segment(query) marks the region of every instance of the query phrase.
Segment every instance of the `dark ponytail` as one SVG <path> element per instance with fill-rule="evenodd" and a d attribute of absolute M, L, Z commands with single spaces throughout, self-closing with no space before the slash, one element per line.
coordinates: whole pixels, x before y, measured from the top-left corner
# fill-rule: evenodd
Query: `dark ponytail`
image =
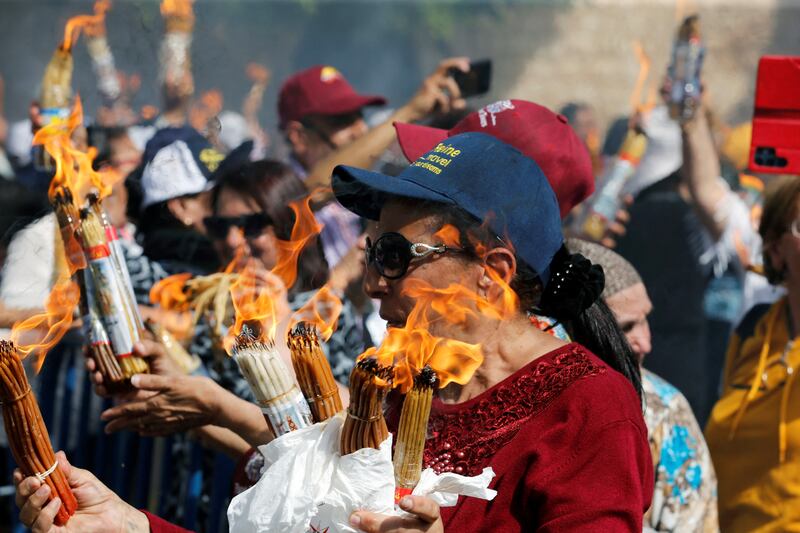
<path fill-rule="evenodd" d="M 552 260 L 550 281 L 545 289 L 537 273 L 517 256 L 517 272 L 510 285 L 519 298 L 521 310 L 553 317 L 563 324 L 573 340 L 584 346 L 630 381 L 640 398 L 642 394 L 641 374 L 637 359 L 612 313 L 601 297 L 604 285 L 604 276 L 602 267 L 593 264 L 580 254 L 571 254 L 563 246 Z M 439 204 L 414 201 L 414 209 L 427 209 L 433 214 L 440 225 L 449 224 L 459 230 L 461 248 L 479 258 L 477 248 L 489 249 L 508 245 L 491 232 L 487 226 L 458 207 Z"/>
<path fill-rule="evenodd" d="M 603 299 L 601 298 L 565 325 L 573 340 L 581 344 L 597 355 L 608 365 L 622 374 L 630 381 L 640 398 L 642 397 L 642 386 L 640 368 L 636 358 L 624 334 L 619 327 L 618 323 Z"/>
<path fill-rule="evenodd" d="M 605 275 L 601 266 L 592 263 L 580 253 L 571 254 L 563 245 L 551 262 L 551 276 L 537 307 L 536 312 L 559 320 L 566 328 L 573 340 L 581 344 L 597 355 L 612 368 L 624 375 L 631 382 L 641 399 L 642 393 L 640 369 L 637 359 L 615 317 L 601 296 L 605 285 Z"/>

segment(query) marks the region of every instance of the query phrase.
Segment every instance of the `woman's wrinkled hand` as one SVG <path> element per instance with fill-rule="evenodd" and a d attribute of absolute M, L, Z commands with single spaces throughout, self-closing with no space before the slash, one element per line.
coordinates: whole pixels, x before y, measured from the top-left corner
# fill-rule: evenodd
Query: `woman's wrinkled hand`
<path fill-rule="evenodd" d="M 101 413 L 101 419 L 108 422 L 104 431 L 111 433 L 123 430 L 130 430 L 149 437 L 170 435 L 214 423 L 218 414 L 218 407 L 215 401 L 218 393 L 214 389 L 220 387 L 209 378 L 190 376 L 163 376 L 146 374 L 132 376 L 131 383 L 136 390 L 146 394 L 146 399 L 120 404 Z"/>
<path fill-rule="evenodd" d="M 350 516 L 350 524 L 354 527 L 367 533 L 443 533 L 444 529 L 438 504 L 428 497 L 420 496 L 405 496 L 399 502 L 401 509 L 415 516 L 412 517 L 403 517 L 383 515 L 366 511 L 357 511 Z"/>

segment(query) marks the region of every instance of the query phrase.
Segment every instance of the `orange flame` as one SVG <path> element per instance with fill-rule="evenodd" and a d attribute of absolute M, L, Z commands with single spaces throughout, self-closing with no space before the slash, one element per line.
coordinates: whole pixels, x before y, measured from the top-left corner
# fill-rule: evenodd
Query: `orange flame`
<path fill-rule="evenodd" d="M 298 322 L 305 322 L 315 326 L 323 340 L 327 341 L 336 329 L 339 317 L 343 306 L 342 302 L 332 291 L 328 286 L 323 286 L 312 298 L 292 315 L 287 331 L 294 327 Z"/>
<path fill-rule="evenodd" d="M 40 129 L 35 135 L 33 141 L 33 145 L 42 145 L 56 163 L 56 170 L 49 189 L 49 196 L 52 200 L 58 187 L 68 187 L 71 191 L 77 208 L 79 207 L 86 195 L 93 190 L 97 190 L 101 198 L 109 195 L 114 183 L 122 177 L 117 173 L 110 170 L 95 171 L 91 166 L 96 155 L 96 148 L 90 148 L 85 152 L 74 147 L 71 140 L 73 132 L 81 125 L 83 120 L 81 100 L 77 97 L 73 110 L 65 123 L 54 122 Z"/>
<path fill-rule="evenodd" d="M 11 339 L 17 346 L 22 358 L 34 353 L 36 358 L 36 372 L 40 370 L 47 352 L 60 340 L 70 327 L 72 323 L 73 312 L 78 304 L 80 296 L 79 288 L 71 279 L 71 272 L 65 271 L 54 285 L 44 305 L 45 312 L 31 317 L 23 321 L 15 323 L 12 329 Z M 33 337 L 41 337 L 32 342 L 28 332 L 39 332 L 47 327 L 47 331 L 43 335 L 35 333 Z"/>
<path fill-rule="evenodd" d="M 194 0 L 163 0 L 160 6 L 160 10 L 163 17 L 168 17 L 191 18 L 194 16 L 192 6 Z"/>
<path fill-rule="evenodd" d="M 246 324 L 251 325 L 258 324 L 258 328 L 254 328 L 259 340 L 266 341 L 274 340 L 279 320 L 288 314 L 288 306 L 286 297 L 287 291 L 285 286 L 280 278 L 272 273 L 261 268 L 257 260 L 250 258 L 231 287 L 230 292 L 235 314 L 235 322 L 224 341 L 226 352 L 230 353 L 236 336 L 242 331 L 242 327 Z"/>
<path fill-rule="evenodd" d="M 73 263 L 73 258 L 66 254 L 63 246 L 56 248 L 58 253 L 63 254 L 55 264 L 67 266 L 58 268 L 58 278 L 44 304 L 45 312 L 14 324 L 11 335 L 12 340 L 16 343 L 23 358 L 34 353 L 37 359 L 36 364 L 37 372 L 40 368 L 47 353 L 63 336 L 70 327 L 74 310 L 78 303 L 80 295 L 79 288 L 71 279 L 74 272 L 86 265 Z M 76 99 L 74 108 L 66 123 L 54 123 L 40 129 L 34 137 L 34 145 L 43 145 L 56 164 L 56 171 L 50 186 L 50 196 L 52 200 L 61 186 L 71 189 L 74 203 L 82 202 L 86 193 L 95 188 L 100 190 L 101 194 L 108 194 L 112 186 L 105 177 L 91 168 L 95 154 L 93 150 L 82 152 L 73 146 L 71 138 L 73 132 L 82 122 L 82 109 L 80 99 Z M 42 336 L 41 330 L 48 329 Z M 35 339 L 31 343 L 31 335 Z"/>
<path fill-rule="evenodd" d="M 295 216 L 294 224 L 288 241 L 277 240 L 277 263 L 269 272 L 259 267 L 259 263 L 253 259 L 247 259 L 236 280 L 231 286 L 231 295 L 236 317 L 235 323 L 229 330 L 225 342 L 225 347 L 229 354 L 235 338 L 244 324 L 255 322 L 260 323 L 259 334 L 260 340 L 274 340 L 279 320 L 288 315 L 288 305 L 286 299 L 287 289 L 293 286 L 297 277 L 297 264 L 300 254 L 307 244 L 321 232 L 322 225 L 318 223 L 310 207 L 311 196 L 307 197 L 289 204 Z M 322 324 L 323 328 L 332 317 L 334 321 L 338 318 L 338 311 L 333 318 L 336 304 L 324 293 L 315 298 L 315 304 L 328 306 L 332 311 L 324 311 L 320 307 L 320 314 L 329 318 Z M 227 269 L 240 270 L 242 262 L 238 253 Z"/>
<path fill-rule="evenodd" d="M 439 377 L 441 388 L 451 383 L 466 384 L 482 363 L 483 359 L 480 345 L 436 336 L 431 331 L 431 326 L 442 320 L 452 325 L 466 326 L 470 320 L 483 316 L 496 320 L 506 320 L 519 311 L 519 300 L 517 294 L 499 274 L 487 265 L 486 272 L 501 290 L 498 296 L 490 299 L 456 282 L 444 288 L 436 288 L 419 279 L 413 278 L 407 279 L 404 284 L 404 296 L 414 300 L 414 306 L 402 328 L 389 328 L 384 342 L 378 348 L 371 348 L 358 357 L 376 357 L 380 365 L 395 365 L 394 385 L 405 393 L 413 384 L 413 377 L 426 365 L 430 365 Z M 446 225 L 434 234 L 444 245 L 457 246 L 460 242 L 459 231 L 451 225 Z M 474 241 L 474 246 L 482 258 L 488 253 L 487 248 Z"/>
<path fill-rule="evenodd" d="M 641 112 L 642 108 L 641 100 L 647 78 L 648 78 L 651 62 L 649 57 L 646 53 L 640 41 L 637 40 L 633 42 L 634 52 L 639 65 L 639 69 L 634 87 L 630 96 L 630 103 L 631 107 L 634 111 Z"/>
<path fill-rule="evenodd" d="M 185 284 L 192 277 L 192 273 L 180 273 L 165 278 L 154 284 L 149 293 L 149 298 L 152 303 L 168 310 L 172 310 L 183 311 L 188 309 L 189 303 L 188 295 L 184 292 Z"/>
<path fill-rule="evenodd" d="M 307 244 L 321 232 L 323 226 L 316 219 L 310 206 L 311 194 L 300 201 L 292 202 L 289 206 L 293 211 L 295 219 L 289 241 L 277 240 L 278 260 L 271 272 L 282 280 L 287 288 L 293 287 L 297 277 L 297 264 L 300 254 Z"/>
<path fill-rule="evenodd" d="M 460 233 L 458 229 L 449 224 L 446 224 L 436 232 L 433 236 L 441 242 L 441 244 L 452 247 L 460 247 Z"/>
<path fill-rule="evenodd" d="M 67 22 L 65 27 L 63 40 L 60 48 L 65 51 L 69 52 L 77 39 L 81 29 L 88 28 L 96 28 L 104 23 L 106 11 L 110 8 L 110 1 L 106 0 L 98 0 L 94 5 L 94 15 L 81 15 L 70 18 Z M 96 30 L 92 30 L 93 34 L 97 35 Z"/>
<path fill-rule="evenodd" d="M 438 375 L 440 388 L 452 383 L 466 384 L 482 363 L 483 357 L 480 345 L 435 336 L 429 331 L 429 327 L 436 318 L 429 317 L 430 310 L 435 310 L 440 317 L 446 320 L 459 323 L 476 313 L 462 302 L 455 303 L 459 296 L 468 292 L 460 293 L 457 286 L 451 286 L 443 291 L 435 289 L 418 280 L 406 280 L 409 288 L 405 295 L 416 298 L 415 306 L 409 315 L 405 326 L 401 328 L 389 328 L 385 339 L 379 347 L 370 348 L 358 358 L 375 357 L 381 365 L 394 365 L 393 386 L 399 388 L 402 393 L 406 393 L 413 385 L 413 378 L 425 365 L 429 365 Z M 442 315 L 440 311 L 447 307 L 447 313 Z"/>

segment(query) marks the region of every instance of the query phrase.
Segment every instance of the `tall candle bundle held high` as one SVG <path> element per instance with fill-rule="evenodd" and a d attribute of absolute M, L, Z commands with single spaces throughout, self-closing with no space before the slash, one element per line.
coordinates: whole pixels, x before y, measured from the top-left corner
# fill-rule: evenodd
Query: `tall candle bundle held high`
<path fill-rule="evenodd" d="M 102 322 L 96 303 L 90 294 L 91 278 L 86 267 L 86 259 L 81 245 L 76 234 L 80 226 L 80 219 L 69 188 L 62 186 L 55 190 L 52 202 L 54 208 L 67 261 L 75 268 L 81 268 L 73 277 L 80 289 L 80 300 L 79 307 L 83 322 L 83 329 L 88 345 L 89 355 L 95 362 L 109 391 L 113 393 L 123 389 L 126 378 L 114 353 Z"/>
<path fill-rule="evenodd" d="M 291 351 L 293 366 L 301 389 L 310 407 L 315 422 L 321 422 L 332 417 L 342 409 L 342 404 L 337 385 L 329 363 L 319 343 L 318 334 L 313 327 L 301 321 L 289 334 L 288 345 Z"/>
<path fill-rule="evenodd" d="M 290 373 L 273 344 L 259 341 L 251 328 L 245 325 L 235 342 L 232 353 L 234 359 L 253 392 L 269 426 L 275 437 L 313 424 L 312 416 L 308 404 L 292 378 Z"/>
<path fill-rule="evenodd" d="M 78 232 L 88 263 L 85 280 L 86 284 L 86 293 L 90 309 L 95 306 L 111 346 L 125 377 L 129 378 L 135 374 L 148 372 L 147 363 L 141 358 L 133 355 L 133 344 L 139 340 L 142 328 L 142 322 L 133 295 L 124 261 L 120 256 L 120 250 L 113 240 L 116 234 L 108 232 L 108 226 L 104 228 L 103 220 L 98 214 L 98 207 L 94 206 L 80 210 L 81 222 Z M 110 242 L 108 236 L 113 236 Z"/>
<path fill-rule="evenodd" d="M 41 415 L 38 404 L 31 390 L 19 355 L 13 343 L 0 340 L 0 398 L 5 429 L 14 460 L 24 475 L 37 477 L 51 488 L 50 499 L 60 498 L 62 504 L 55 518 L 56 525 L 65 525 L 77 508 L 77 502 L 64 474 L 59 466 L 51 445 L 48 432 Z"/>

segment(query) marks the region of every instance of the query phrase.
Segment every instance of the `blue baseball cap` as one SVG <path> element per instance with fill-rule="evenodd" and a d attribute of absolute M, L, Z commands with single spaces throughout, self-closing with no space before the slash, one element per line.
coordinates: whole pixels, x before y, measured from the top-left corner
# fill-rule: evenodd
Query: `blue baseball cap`
<path fill-rule="evenodd" d="M 518 257 L 535 270 L 545 286 L 549 279 L 551 261 L 563 244 L 559 209 L 555 194 L 538 164 L 513 147 L 491 136 L 481 133 L 464 133 L 448 138 L 423 155 L 395 177 L 347 166 L 337 166 L 333 172 L 333 191 L 338 201 L 349 210 L 368 219 L 377 220 L 384 204 L 391 195 L 457 206 L 489 225 L 496 234 L 512 244 Z"/>

